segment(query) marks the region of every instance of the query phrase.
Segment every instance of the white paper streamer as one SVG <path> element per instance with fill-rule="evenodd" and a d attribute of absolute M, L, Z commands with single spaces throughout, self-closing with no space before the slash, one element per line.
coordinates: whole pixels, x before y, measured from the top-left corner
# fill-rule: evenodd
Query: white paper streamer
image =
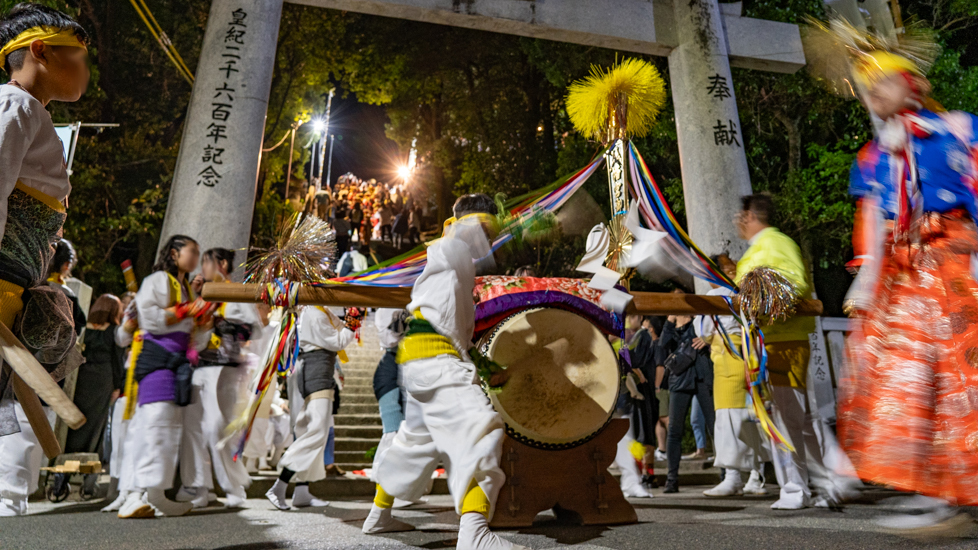
<path fill-rule="evenodd" d="M 602 292 L 600 303 L 606 309 L 621 313 L 632 299 L 631 295 L 614 288 L 621 276 L 618 272 L 605 267 L 604 264 L 610 244 L 610 235 L 606 226 L 602 223 L 593 227 L 588 235 L 586 243 L 586 252 L 576 270 L 593 274 L 588 287 Z"/>

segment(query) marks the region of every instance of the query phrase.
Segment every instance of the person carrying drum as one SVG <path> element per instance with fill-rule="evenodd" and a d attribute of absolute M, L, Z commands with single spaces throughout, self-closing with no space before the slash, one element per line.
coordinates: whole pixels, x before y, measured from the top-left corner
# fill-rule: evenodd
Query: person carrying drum
<path fill-rule="evenodd" d="M 521 548 L 501 539 L 491 532 L 488 525 L 498 493 L 506 478 L 500 464 L 505 425 L 478 384 L 479 380 L 470 352 L 475 321 L 473 294 L 476 271 L 495 267 L 489 240 L 495 237 L 497 207 L 489 196 L 479 194 L 460 197 L 454 205 L 455 219 L 447 222 L 443 237 L 428 247 L 426 267 L 415 283 L 407 310 L 412 314 L 408 329 L 399 346 L 397 359 L 405 392 L 405 419 L 376 475 L 378 482 L 374 503 L 361 531 L 368 534 L 410 530 L 414 527 L 393 518 L 391 512 L 395 497 L 405 500 L 415 500 L 421 497 L 433 472 L 443 458 L 448 467 L 449 486 L 460 521 L 458 548 L 470 550 L 506 550 Z M 489 380 L 490 386 L 501 386 L 507 377 L 500 371 Z"/>

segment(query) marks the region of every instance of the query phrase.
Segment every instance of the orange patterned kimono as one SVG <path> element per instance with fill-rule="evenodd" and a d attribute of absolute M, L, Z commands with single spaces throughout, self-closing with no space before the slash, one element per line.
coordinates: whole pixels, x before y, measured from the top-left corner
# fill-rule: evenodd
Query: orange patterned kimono
<path fill-rule="evenodd" d="M 961 505 L 978 505 L 978 285 L 971 273 L 971 254 L 978 251 L 978 236 L 974 222 L 960 209 L 943 214 L 927 213 L 913 223 L 919 228 L 918 244 L 893 243 L 892 237 L 885 245 L 876 300 L 865 314 L 862 329 L 851 336 L 846 377 L 840 384 L 839 438 L 862 479 L 899 489 L 946 499 Z"/>

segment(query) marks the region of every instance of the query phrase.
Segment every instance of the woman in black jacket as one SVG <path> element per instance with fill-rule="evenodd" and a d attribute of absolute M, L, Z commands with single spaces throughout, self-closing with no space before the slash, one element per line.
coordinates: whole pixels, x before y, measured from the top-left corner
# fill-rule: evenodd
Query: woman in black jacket
<path fill-rule="evenodd" d="M 122 309 L 120 300 L 112 294 L 104 294 L 97 299 L 90 310 L 84 336 L 84 356 L 86 361 L 79 367 L 73 401 L 88 420 L 79 430 L 68 430 L 64 453 L 102 453 L 103 437 L 113 401 L 118 397 L 124 385 L 125 371 L 123 358 L 124 350 L 115 344 L 115 329 L 121 321 Z M 80 491 L 84 498 L 95 496 L 98 474 L 88 474 Z"/>
<path fill-rule="evenodd" d="M 84 339 L 84 354 L 86 361 L 79 367 L 73 401 L 88 419 L 80 429 L 68 431 L 64 452 L 82 452 L 99 453 L 106 423 L 112 402 L 120 393 L 125 381 L 125 369 L 123 363 L 124 350 L 115 344 L 116 327 L 120 323 L 122 314 L 121 303 L 115 295 L 105 294 L 97 299 L 90 312 Z"/>
<path fill-rule="evenodd" d="M 681 445 L 685 430 L 685 420 L 689 412 L 694 395 L 698 400 L 704 414 L 709 435 L 712 439 L 715 419 L 713 400 L 713 370 L 709 346 L 695 335 L 691 316 L 670 316 L 664 326 L 659 344 L 664 353 L 659 356 L 667 358 L 662 362 L 667 368 L 670 403 L 669 414 L 670 420 L 667 442 L 668 472 L 664 493 L 678 493 L 678 475 L 682 452 Z"/>

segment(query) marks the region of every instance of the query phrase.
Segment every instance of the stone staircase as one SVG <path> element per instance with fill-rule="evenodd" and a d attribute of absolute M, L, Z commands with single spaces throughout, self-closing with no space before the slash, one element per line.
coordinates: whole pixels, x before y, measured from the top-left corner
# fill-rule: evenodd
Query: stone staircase
<path fill-rule="evenodd" d="M 370 463 L 365 456 L 366 452 L 377 445 L 382 435 L 382 425 L 377 401 L 373 392 L 372 381 L 374 372 L 384 352 L 379 346 L 377 331 L 374 325 L 374 313 L 370 312 L 364 319 L 361 329 L 361 345 L 352 344 L 345 349 L 349 358 L 349 363 L 341 365 L 345 379 L 345 386 L 341 394 L 341 402 L 338 414 L 334 416 L 335 446 L 335 460 L 340 467 L 347 471 L 369 467 Z"/>

